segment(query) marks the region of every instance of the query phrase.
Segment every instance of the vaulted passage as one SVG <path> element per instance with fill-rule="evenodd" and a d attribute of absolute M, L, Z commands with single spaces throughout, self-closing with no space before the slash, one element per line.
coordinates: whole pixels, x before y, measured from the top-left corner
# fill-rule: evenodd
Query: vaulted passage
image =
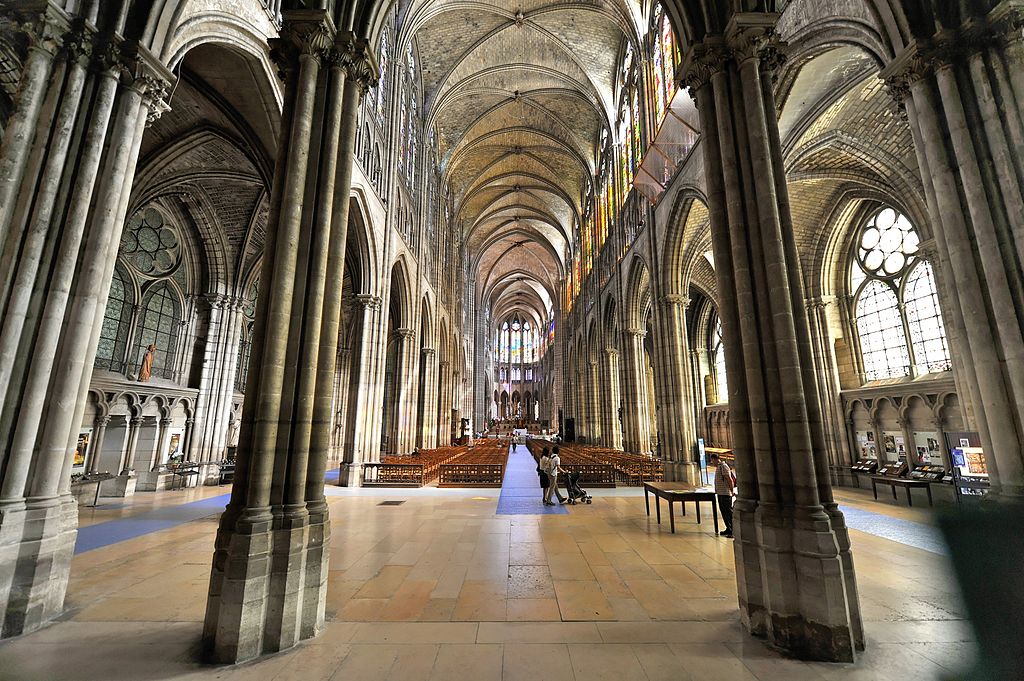
<path fill-rule="evenodd" d="M 964 670 L 977 651 L 998 678 L 1011 647 L 966 613 L 979 601 L 973 574 L 958 584 L 960 556 L 1020 557 L 974 526 L 944 536 L 932 508 L 989 509 L 988 528 L 1011 517 L 1024 495 L 1024 84 L 1024 12 L 1015 0 L 587 0 L 354 0 L 18 0 L 0 3 L 0 639 L 0 667 L 22 678 L 166 678 L 256 660 L 238 671 L 268 678 L 428 678 L 622 675 L 627 678 L 930 677 Z M 592 496 L 593 504 L 556 505 L 544 483 Z M 1008 597 L 993 621 L 1019 620 L 1019 604 Z"/>

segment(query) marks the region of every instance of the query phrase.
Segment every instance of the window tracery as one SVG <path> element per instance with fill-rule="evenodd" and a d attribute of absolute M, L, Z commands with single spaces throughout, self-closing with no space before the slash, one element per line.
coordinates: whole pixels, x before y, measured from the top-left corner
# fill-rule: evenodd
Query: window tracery
<path fill-rule="evenodd" d="M 937 292 L 931 264 L 919 256 L 920 237 L 916 229 L 904 215 L 886 206 L 872 214 L 859 229 L 849 272 L 849 280 L 854 302 L 854 314 L 864 381 L 871 381 L 905 377 L 950 370 L 951 365 L 944 326 L 938 304 Z"/>

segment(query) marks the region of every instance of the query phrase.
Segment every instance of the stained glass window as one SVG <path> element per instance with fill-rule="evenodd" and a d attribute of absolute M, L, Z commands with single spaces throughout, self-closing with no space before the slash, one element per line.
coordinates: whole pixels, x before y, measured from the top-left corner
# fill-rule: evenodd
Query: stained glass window
<path fill-rule="evenodd" d="M 920 373 L 927 373 L 951 370 L 951 364 L 944 326 L 939 308 L 936 285 L 930 263 L 922 261 L 913 268 L 906 281 L 904 295 L 905 308 L 915 363 Z"/>
<path fill-rule="evenodd" d="M 521 381 L 521 369 L 518 367 L 513 367 L 511 372 L 512 374 L 512 381 L 517 382 Z"/>
<path fill-rule="evenodd" d="M 853 259 L 850 266 L 849 279 L 855 298 L 855 317 L 865 382 L 947 370 L 951 368 L 944 326 L 938 304 L 937 293 L 931 265 L 919 257 L 920 236 L 907 218 L 892 208 L 883 208 L 872 215 L 860 229 Z"/>
<path fill-rule="evenodd" d="M 656 8 L 652 25 L 652 46 L 653 96 L 654 100 L 655 120 L 658 125 L 663 120 L 675 91 L 675 66 L 678 51 L 674 34 L 668 17 L 665 13 L 663 7 L 659 4 Z"/>
<path fill-rule="evenodd" d="M 717 399 L 719 403 L 728 402 L 728 386 L 725 357 L 722 335 L 722 329 L 720 320 L 716 320 L 712 347 L 717 393 Z"/>
<path fill-rule="evenodd" d="M 95 361 L 97 367 L 120 372 L 124 370 L 123 365 L 131 316 L 130 296 L 129 290 L 121 273 L 115 268 L 105 311 Z"/>
<path fill-rule="evenodd" d="M 501 363 L 507 363 L 509 360 L 509 325 L 506 321 L 502 326 L 502 337 L 500 359 Z"/>
<path fill-rule="evenodd" d="M 386 98 L 388 87 L 389 68 L 390 58 L 389 54 L 390 46 L 390 38 L 389 27 L 385 26 L 381 36 L 380 50 L 378 56 L 378 63 L 380 71 L 380 77 L 373 98 L 373 109 L 376 116 L 380 119 L 386 115 Z"/>
<path fill-rule="evenodd" d="M 140 366 L 149 344 L 154 344 L 156 348 L 153 365 L 153 375 L 159 375 L 169 379 L 171 376 L 170 368 L 174 357 L 180 328 L 181 314 L 177 297 L 166 282 L 155 285 L 144 297 L 141 310 L 134 358 L 136 368 Z"/>

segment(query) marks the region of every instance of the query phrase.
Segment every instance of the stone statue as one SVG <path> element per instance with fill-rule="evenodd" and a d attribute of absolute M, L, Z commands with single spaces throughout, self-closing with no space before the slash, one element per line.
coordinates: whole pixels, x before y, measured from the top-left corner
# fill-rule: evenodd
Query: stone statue
<path fill-rule="evenodd" d="M 148 345 L 146 353 L 143 358 L 140 368 L 138 378 L 138 382 L 145 382 L 150 380 L 152 374 L 152 370 L 156 348 L 157 347 L 153 344 Z"/>

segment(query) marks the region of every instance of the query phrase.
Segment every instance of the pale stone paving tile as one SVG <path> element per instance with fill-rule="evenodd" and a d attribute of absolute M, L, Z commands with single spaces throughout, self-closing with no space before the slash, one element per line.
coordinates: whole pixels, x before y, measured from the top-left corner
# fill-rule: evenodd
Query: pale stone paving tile
<path fill-rule="evenodd" d="M 523 643 L 599 643 L 602 639 L 595 624 L 591 622 L 514 623 L 480 622 L 477 638 L 477 643 L 501 643 L 506 644 Z"/>
<path fill-rule="evenodd" d="M 573 681 L 577 678 L 574 673 L 568 649 L 565 644 L 510 644 L 504 646 L 502 673 L 503 681 Z"/>
<path fill-rule="evenodd" d="M 459 679 L 470 679 L 474 681 L 502 681 L 503 647 L 500 645 L 493 645 L 441 644 L 430 677 L 430 681 L 453 681 Z"/>
<path fill-rule="evenodd" d="M 589 681 L 647 681 L 647 677 L 642 666 L 629 645 L 621 644 L 567 644 L 574 672 L 577 679 L 585 679 Z"/>

